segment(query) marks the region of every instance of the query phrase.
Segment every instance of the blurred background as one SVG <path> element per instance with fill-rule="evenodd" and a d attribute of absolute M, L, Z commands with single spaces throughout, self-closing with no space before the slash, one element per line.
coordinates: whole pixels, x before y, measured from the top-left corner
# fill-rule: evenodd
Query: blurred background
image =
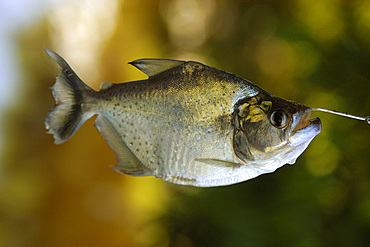
<path fill-rule="evenodd" d="M 43 0 L 0 0 L 0 115 L 0 246 L 271 246 L 366 246 L 370 241 L 370 183 L 369 126 L 363 122 L 322 113 L 313 113 L 322 119 L 323 129 L 293 166 L 286 165 L 274 172 L 233 186 L 203 189 L 169 184 L 151 177 L 135 178 L 119 174 L 107 165 L 116 165 L 115 155 L 94 127 L 94 118 L 87 121 L 69 141 L 61 145 L 54 145 L 52 135 L 47 135 L 42 120 L 54 103 L 49 87 L 53 85 L 59 69 L 43 50 L 47 48 L 55 51 L 65 58 L 81 78 L 96 91 L 102 81 L 120 82 L 147 78 L 127 62 L 141 58 L 167 58 L 199 61 L 211 66 L 231 72 L 254 82 L 272 94 L 311 106 L 338 110 L 362 116 L 370 115 L 370 2 L 365 0 L 346 1 L 332 0 L 310 1 L 164 0 L 159 1 L 139 0 L 79 1 Z"/>

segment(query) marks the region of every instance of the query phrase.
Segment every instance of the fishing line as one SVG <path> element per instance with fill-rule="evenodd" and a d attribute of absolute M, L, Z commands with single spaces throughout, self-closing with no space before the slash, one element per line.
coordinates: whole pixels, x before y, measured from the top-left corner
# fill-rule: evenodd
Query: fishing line
<path fill-rule="evenodd" d="M 325 109 L 321 108 L 311 108 L 311 111 L 318 111 L 330 113 L 337 115 L 354 119 L 358 120 L 365 121 L 369 124 L 370 124 L 370 116 L 365 117 L 361 117 L 349 114 L 336 111 L 332 110 Z"/>

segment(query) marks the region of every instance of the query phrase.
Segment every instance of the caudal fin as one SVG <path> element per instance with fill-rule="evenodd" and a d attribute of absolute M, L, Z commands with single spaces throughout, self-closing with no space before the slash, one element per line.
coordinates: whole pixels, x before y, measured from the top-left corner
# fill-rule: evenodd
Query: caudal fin
<path fill-rule="evenodd" d="M 92 112 L 87 112 L 83 110 L 83 104 L 90 93 L 94 91 L 83 82 L 70 67 L 65 60 L 53 51 L 45 49 L 48 54 L 60 67 L 60 72 L 53 87 L 51 87 L 56 103 L 44 119 L 44 123 L 49 133 L 54 135 L 55 143 L 58 144 L 62 143 L 69 139 L 86 120 L 92 116 Z"/>

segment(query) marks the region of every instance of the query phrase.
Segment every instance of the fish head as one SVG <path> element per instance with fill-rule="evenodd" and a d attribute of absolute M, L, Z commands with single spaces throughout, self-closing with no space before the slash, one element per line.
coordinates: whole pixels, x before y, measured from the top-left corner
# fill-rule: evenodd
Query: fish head
<path fill-rule="evenodd" d="M 266 94 L 240 100 L 235 106 L 234 119 L 233 147 L 236 155 L 243 163 L 250 165 L 250 164 L 259 166 L 267 172 L 271 172 L 285 164 L 294 164 L 296 160 L 307 147 L 314 137 L 320 133 L 321 129 L 321 122 L 319 118 L 310 119 L 311 112 L 310 108 L 302 104 L 284 100 L 274 96 Z"/>

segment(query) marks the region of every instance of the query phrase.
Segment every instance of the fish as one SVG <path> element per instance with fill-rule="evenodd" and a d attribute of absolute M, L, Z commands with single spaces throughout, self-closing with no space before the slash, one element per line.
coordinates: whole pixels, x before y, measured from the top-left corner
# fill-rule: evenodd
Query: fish
<path fill-rule="evenodd" d="M 102 82 L 99 91 L 95 91 L 82 81 L 63 58 L 53 51 L 45 49 L 46 53 L 60 66 L 60 73 L 51 89 L 56 102 L 43 121 L 49 134 L 53 134 L 56 145 L 67 141 L 87 119 L 97 114 L 95 126 L 117 156 L 117 164 L 112 168 L 121 173 L 133 176 L 154 176 L 170 183 L 200 187 L 224 186 L 242 182 L 256 177 L 262 174 L 271 173 L 285 164 L 294 164 L 315 137 L 320 133 L 322 126 L 319 118 L 310 118 L 311 110 L 331 111 L 320 108 L 309 108 L 303 104 L 279 98 L 267 92 L 253 83 L 230 73 L 210 67 L 199 62 L 164 59 L 139 59 L 129 63 L 147 75 L 149 79 L 119 83 Z"/>

